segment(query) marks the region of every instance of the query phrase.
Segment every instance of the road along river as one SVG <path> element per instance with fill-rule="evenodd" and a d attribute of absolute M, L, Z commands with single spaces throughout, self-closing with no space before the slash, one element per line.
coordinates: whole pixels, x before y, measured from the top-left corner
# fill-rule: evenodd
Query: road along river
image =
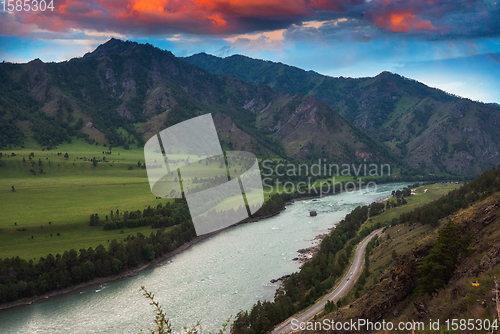
<path fill-rule="evenodd" d="M 143 271 L 139 275 L 100 286 L 92 286 L 67 294 L 36 302 L 30 305 L 0 311 L 0 328 L 2 333 L 139 333 L 140 329 L 153 328 L 154 310 L 140 292 L 140 285 L 153 292 L 171 321 L 174 330 L 178 331 L 185 326 L 192 326 L 200 319 L 204 331 L 216 331 L 229 316 L 235 316 L 239 310 L 248 310 L 257 300 L 272 299 L 278 283 L 273 284 L 269 281 L 298 270 L 300 263 L 291 260 L 298 256 L 297 250 L 312 246 L 314 237 L 326 232 L 357 206 L 371 203 L 390 195 L 393 190 L 402 189 L 407 183 L 379 185 L 375 188 L 356 191 L 310 200 L 298 201 L 287 206 L 285 211 L 274 217 L 256 222 L 235 226 L 202 241 L 180 254 L 169 259 L 161 266 Z M 319 214 L 315 217 L 308 217 L 312 209 Z"/>
<path fill-rule="evenodd" d="M 374 231 L 364 239 L 357 247 L 353 262 L 346 275 L 337 287 L 329 294 L 302 313 L 293 316 L 278 326 L 273 332 L 275 334 L 290 332 L 294 329 L 291 320 L 296 319 L 295 324 L 305 323 L 315 315 L 323 311 L 327 301 L 333 301 L 335 302 L 350 291 L 354 287 L 355 279 L 360 271 L 363 264 L 365 249 L 374 236 L 382 232 L 383 229 L 379 229 Z"/>

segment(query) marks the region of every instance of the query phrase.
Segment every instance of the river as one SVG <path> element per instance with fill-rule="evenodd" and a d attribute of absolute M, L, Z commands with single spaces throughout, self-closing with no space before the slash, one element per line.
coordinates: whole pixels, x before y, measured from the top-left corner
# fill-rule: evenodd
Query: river
<path fill-rule="evenodd" d="M 286 210 L 274 217 L 255 222 L 232 227 L 196 244 L 184 252 L 173 257 L 160 266 L 143 271 L 137 276 L 123 279 L 100 286 L 92 286 L 70 293 L 35 302 L 30 305 L 0 311 L 0 332 L 5 333 L 139 333 L 141 329 L 154 328 L 154 309 L 140 291 L 141 284 L 153 293 L 172 323 L 172 327 L 176 332 L 185 326 L 191 326 L 200 320 L 204 332 L 219 330 L 223 322 L 241 310 L 248 310 L 257 300 L 272 299 L 278 283 L 271 284 L 270 280 L 298 270 L 300 263 L 291 260 L 298 256 L 297 250 L 311 246 L 316 235 L 326 232 L 357 206 L 367 204 L 390 195 L 393 190 L 402 189 L 406 183 L 380 185 L 375 188 L 353 191 L 312 200 L 299 201 L 286 206 Z M 317 211 L 317 217 L 308 217 L 311 210 Z"/>

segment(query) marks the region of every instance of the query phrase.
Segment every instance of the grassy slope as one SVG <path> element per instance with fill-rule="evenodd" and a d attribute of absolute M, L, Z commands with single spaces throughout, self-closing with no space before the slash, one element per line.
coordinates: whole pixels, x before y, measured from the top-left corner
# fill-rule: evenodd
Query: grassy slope
<path fill-rule="evenodd" d="M 416 224 L 415 226 L 398 225 L 393 227 L 389 227 L 380 237 L 380 246 L 376 247 L 373 251 L 370 262 L 370 277 L 365 285 L 365 289 L 369 289 L 374 283 L 379 281 L 380 277 L 385 273 L 386 269 L 392 267 L 393 262 L 392 253 L 395 250 L 398 255 L 405 253 L 409 251 L 426 236 L 435 229 L 429 225 Z M 408 204 L 400 207 L 390 209 L 378 216 L 372 217 L 372 223 L 391 221 L 393 218 L 397 218 L 403 213 L 409 212 L 444 195 L 450 191 L 459 188 L 462 184 L 447 184 L 446 188 L 439 184 L 433 184 L 419 187 L 415 189 L 416 195 L 408 198 Z"/>
<path fill-rule="evenodd" d="M 402 309 L 393 321 L 408 321 L 415 313 L 414 302 L 424 305 L 427 313 L 422 320 L 428 322 L 428 318 L 441 319 L 441 327 L 445 328 L 444 322 L 448 319 L 488 319 L 492 322 L 496 317 L 500 322 L 500 310 L 496 311 L 499 306 L 494 300 L 495 278 L 500 285 L 500 269 L 498 257 L 500 251 L 498 241 L 500 237 L 500 221 L 498 217 L 500 211 L 499 207 L 500 193 L 497 192 L 483 201 L 476 203 L 472 206 L 453 215 L 449 218 L 459 225 L 469 225 L 474 232 L 475 238 L 470 247 L 471 251 L 468 257 L 461 260 L 453 276 L 444 289 L 438 290 L 433 296 L 410 296 L 406 307 Z M 427 239 L 420 242 L 425 243 L 431 241 L 436 242 L 437 235 L 433 233 Z M 427 330 L 418 333 L 432 333 Z M 479 286 L 474 286 L 473 283 L 479 283 Z M 484 333 L 484 331 L 477 331 L 477 333 Z M 496 326 L 500 326 L 499 321 Z"/>
<path fill-rule="evenodd" d="M 370 221 L 365 226 L 371 226 L 371 224 L 390 222 L 394 218 L 398 218 L 403 213 L 409 212 L 444 195 L 450 191 L 459 188 L 462 184 L 446 183 L 446 186 L 442 186 L 439 182 L 435 184 L 421 186 L 414 189 L 414 194 L 406 199 L 408 203 L 404 205 L 394 208 L 392 208 L 377 216 L 372 217 Z M 396 198 L 390 198 L 387 200 L 396 202 Z"/>
<path fill-rule="evenodd" d="M 496 193 L 486 199 L 477 203 L 446 218 L 441 221 L 441 227 L 450 219 L 459 225 L 470 225 L 476 236 L 476 240 L 472 242 L 470 255 L 461 261 L 455 271 L 454 275 L 446 287 L 431 295 L 422 296 L 415 293 L 411 294 L 402 301 L 392 307 L 396 309 L 383 319 L 394 324 L 401 322 L 421 321 L 425 323 L 425 329 L 414 333 L 436 333 L 428 328 L 429 319 L 440 319 L 441 330 L 446 333 L 484 333 L 485 331 L 443 331 L 446 328 L 445 321 L 453 319 L 489 319 L 492 324 L 497 315 L 494 299 L 495 276 L 499 284 L 500 269 L 498 265 L 498 242 L 500 235 L 499 205 L 500 193 Z M 368 306 L 372 306 L 387 300 L 391 295 L 399 292 L 392 290 L 397 284 L 397 279 L 393 271 L 394 260 L 390 257 L 393 249 L 399 254 L 411 254 L 411 251 L 436 242 L 440 228 L 433 228 L 427 225 L 415 224 L 411 226 L 399 225 L 388 229 L 380 236 L 380 245 L 374 248 L 371 256 L 370 269 L 370 276 L 361 292 L 365 292 L 369 288 L 376 285 L 368 294 L 355 301 L 354 292 L 349 293 L 348 301 L 352 304 L 324 317 L 338 320 L 358 318 Z M 416 309 L 416 304 L 420 306 L 420 311 Z M 382 330 L 376 333 L 387 333 Z M 479 286 L 472 285 L 479 282 Z"/>
<path fill-rule="evenodd" d="M 374 248 L 370 262 L 370 274 L 359 293 L 361 294 L 367 291 L 374 285 L 379 282 L 380 278 L 385 274 L 388 269 L 392 268 L 394 261 L 391 255 L 394 249 L 398 255 L 406 252 L 413 248 L 417 242 L 434 230 L 430 225 L 422 225 L 418 224 L 418 226 L 410 226 L 398 225 L 394 227 L 390 227 L 379 237 L 380 246 Z M 440 183 L 436 184 L 421 186 L 414 189 L 416 194 L 406 198 L 408 204 L 387 210 L 381 214 L 373 217 L 362 226 L 368 227 L 379 222 L 383 224 L 399 217 L 403 213 L 411 211 L 416 208 L 424 205 L 444 195 L 450 191 L 459 188 L 462 184 L 448 184 L 444 188 Z M 355 299 L 354 293 L 357 286 L 346 296 L 349 303 Z M 388 201 L 396 200 L 393 198 L 389 198 Z"/>

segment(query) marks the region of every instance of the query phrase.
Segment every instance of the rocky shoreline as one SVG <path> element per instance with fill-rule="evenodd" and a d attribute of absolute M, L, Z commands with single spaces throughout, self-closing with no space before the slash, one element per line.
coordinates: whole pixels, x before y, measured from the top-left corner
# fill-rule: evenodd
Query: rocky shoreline
<path fill-rule="evenodd" d="M 326 233 L 322 234 L 316 236 L 313 240 L 314 245 L 310 247 L 301 249 L 298 250 L 299 255 L 291 260 L 293 261 L 299 261 L 302 265 L 298 268 L 302 268 L 303 264 L 311 260 L 319 251 L 322 240 L 330 233 Z M 290 277 L 290 275 L 285 275 L 275 279 L 271 279 L 269 282 L 274 283 L 282 281 L 286 278 Z"/>
<path fill-rule="evenodd" d="M 301 249 L 300 248 L 297 252 L 299 253 L 298 257 L 297 257 L 292 260 L 298 261 L 303 264 L 307 262 L 313 258 L 313 256 L 319 252 L 320 247 L 322 240 L 328 235 L 326 234 L 321 234 L 316 236 L 313 240 L 313 246 L 307 248 Z"/>

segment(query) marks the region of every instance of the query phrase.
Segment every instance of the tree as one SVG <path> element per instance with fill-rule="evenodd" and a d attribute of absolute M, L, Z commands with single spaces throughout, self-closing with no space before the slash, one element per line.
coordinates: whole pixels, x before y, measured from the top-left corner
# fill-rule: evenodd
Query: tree
<path fill-rule="evenodd" d="M 469 245 L 473 236 L 471 230 L 461 236 L 458 225 L 451 221 L 439 232 L 438 241 L 432 247 L 428 256 L 424 257 L 418 267 L 417 274 L 417 281 L 420 287 L 420 292 L 425 293 L 432 293 L 439 289 L 444 287 L 452 276 L 458 263 L 460 257 L 467 254 Z"/>
<path fill-rule="evenodd" d="M 391 255 L 394 261 L 395 260 L 396 260 L 398 256 L 397 252 L 395 251 L 397 250 L 393 250 Z"/>

